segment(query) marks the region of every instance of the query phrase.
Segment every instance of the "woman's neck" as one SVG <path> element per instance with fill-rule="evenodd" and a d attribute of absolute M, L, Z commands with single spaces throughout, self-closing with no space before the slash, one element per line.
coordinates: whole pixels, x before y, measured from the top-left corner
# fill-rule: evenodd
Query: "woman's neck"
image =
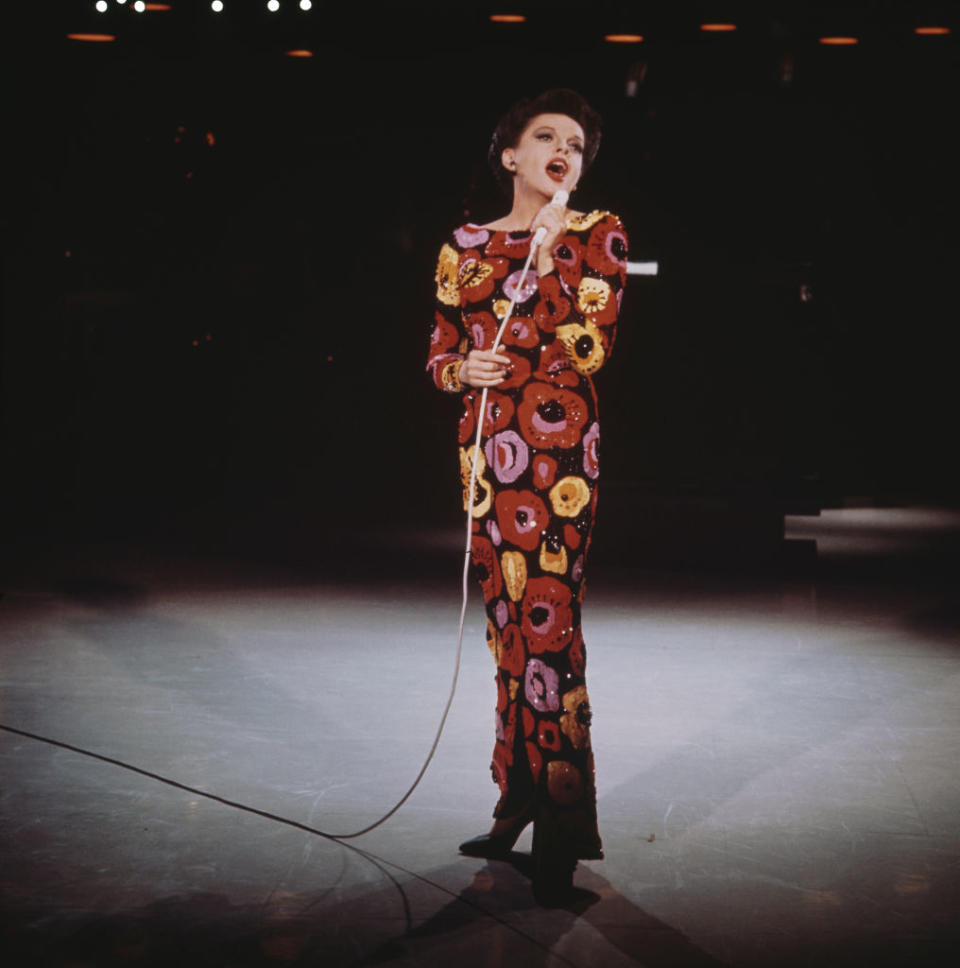
<path fill-rule="evenodd" d="M 521 231 L 529 229 L 536 215 L 551 200 L 536 192 L 528 192 L 518 191 L 515 187 L 513 202 L 510 212 L 505 216 L 491 223 L 488 227 L 506 231 Z"/>

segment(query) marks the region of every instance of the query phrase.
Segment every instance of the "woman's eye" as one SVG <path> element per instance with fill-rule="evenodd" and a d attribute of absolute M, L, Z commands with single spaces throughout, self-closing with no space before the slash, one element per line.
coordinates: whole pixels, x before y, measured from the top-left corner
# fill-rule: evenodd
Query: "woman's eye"
<path fill-rule="evenodd" d="M 539 140 L 550 140 L 552 136 L 547 133 L 541 133 L 536 136 Z"/>
<path fill-rule="evenodd" d="M 575 143 L 571 145 L 571 146 L 574 151 L 582 154 L 583 150 L 583 146 L 579 143 Z"/>

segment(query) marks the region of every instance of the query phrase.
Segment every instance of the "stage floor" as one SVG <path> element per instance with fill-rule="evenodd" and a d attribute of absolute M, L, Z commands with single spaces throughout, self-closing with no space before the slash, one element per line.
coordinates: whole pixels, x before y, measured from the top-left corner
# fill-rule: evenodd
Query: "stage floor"
<path fill-rule="evenodd" d="M 461 858 L 455 845 L 487 828 L 496 794 L 489 772 L 495 691 L 478 597 L 470 605 L 460 685 L 436 757 L 408 803 L 380 829 L 343 844 L 32 737 L 0 731 L 0 880 L 6 965 L 605 966 L 937 966 L 955 963 L 960 947 L 960 619 L 952 574 L 960 518 L 954 511 L 835 511 L 791 522 L 795 536 L 820 541 L 820 562 L 806 571 L 631 568 L 629 560 L 597 558 L 584 610 L 601 828 L 607 860 L 580 863 L 575 903 L 552 911 L 535 906 L 525 871 L 526 832 L 513 864 Z M 276 554 L 109 542 L 38 550 L 8 574 L 0 607 L 0 723 L 120 761 L 226 799 L 329 833 L 352 831 L 377 819 L 406 791 L 428 751 L 451 685 L 459 603 L 460 533 L 397 532 L 375 536 L 359 559 L 331 546 L 321 568 Z"/>

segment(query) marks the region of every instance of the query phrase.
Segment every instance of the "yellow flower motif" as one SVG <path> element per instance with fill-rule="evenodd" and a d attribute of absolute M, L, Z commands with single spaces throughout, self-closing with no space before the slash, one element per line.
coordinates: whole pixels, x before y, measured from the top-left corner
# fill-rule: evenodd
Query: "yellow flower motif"
<path fill-rule="evenodd" d="M 593 373 L 603 364 L 605 353 L 600 329 L 588 319 L 585 324 L 573 323 L 563 324 L 556 327 L 556 336 L 563 345 L 574 368 L 585 375 Z"/>
<path fill-rule="evenodd" d="M 577 516 L 590 500 L 590 491 L 586 482 L 580 476 L 567 476 L 558 481 L 549 491 L 549 496 L 554 512 L 559 516 L 572 518 Z"/>
<path fill-rule="evenodd" d="M 501 571 L 511 600 L 519 601 L 523 596 L 527 580 L 527 569 L 525 559 L 521 551 L 505 551 L 501 558 Z"/>
<path fill-rule="evenodd" d="M 564 694 L 562 698 L 563 712 L 560 717 L 560 728 L 570 741 L 574 748 L 578 750 L 590 745 L 589 728 L 591 715 L 588 696 L 585 686 L 581 685 Z"/>
<path fill-rule="evenodd" d="M 548 548 L 546 542 L 542 542 L 539 555 L 539 563 L 542 570 L 559 574 L 563 574 L 566 572 L 568 563 L 566 548 L 562 545 L 557 553 L 551 552 Z"/>
<path fill-rule="evenodd" d="M 458 283 L 464 288 L 478 286 L 488 278 L 494 271 L 494 267 L 489 263 L 476 260 L 472 260 L 462 267 L 462 276 Z"/>
<path fill-rule="evenodd" d="M 575 231 L 580 231 L 588 229 L 598 222 L 603 219 L 606 213 L 600 210 L 593 210 L 591 212 L 576 216 L 568 217 L 567 222 L 567 227 Z"/>
<path fill-rule="evenodd" d="M 577 293 L 577 306 L 583 314 L 590 314 L 603 311 L 612 295 L 611 288 L 605 280 L 587 276 L 581 280 Z"/>
<path fill-rule="evenodd" d="M 463 361 L 461 360 L 455 360 L 446 364 L 441 371 L 441 381 L 445 389 L 454 392 L 459 392 L 465 388 L 459 378 L 459 374 Z"/>
<path fill-rule="evenodd" d="M 458 254 L 454 248 L 448 244 L 444 244 L 441 249 L 438 261 L 435 278 L 437 288 L 436 295 L 438 300 L 446 305 L 459 305 L 460 301 L 459 289 L 457 281 L 459 258 Z"/>
<path fill-rule="evenodd" d="M 509 686 L 508 688 L 510 701 L 515 701 L 520 685 L 520 680 L 518 679 L 511 678 L 509 682 Z"/>
<path fill-rule="evenodd" d="M 493 498 L 492 487 L 483 475 L 486 470 L 486 461 L 482 449 L 479 454 L 472 506 L 472 517 L 481 517 L 489 511 Z M 469 450 L 459 447 L 460 467 L 463 490 L 463 504 L 464 510 L 469 510 L 471 506 L 470 496 L 468 492 L 473 456 L 476 446 L 472 444 Z"/>
<path fill-rule="evenodd" d="M 494 313 L 499 320 L 502 320 L 509 308 L 509 300 L 503 299 L 494 300 L 493 307 Z"/>
<path fill-rule="evenodd" d="M 498 667 L 500 664 L 500 657 L 502 650 L 502 639 L 493 621 L 488 618 L 487 623 L 486 639 L 487 645 Z"/>

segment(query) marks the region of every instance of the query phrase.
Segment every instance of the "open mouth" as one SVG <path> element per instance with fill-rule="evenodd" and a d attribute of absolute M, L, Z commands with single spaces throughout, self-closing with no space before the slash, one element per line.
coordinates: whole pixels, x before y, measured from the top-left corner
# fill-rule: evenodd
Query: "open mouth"
<path fill-rule="evenodd" d="M 556 159 L 547 164 L 546 171 L 549 177 L 558 182 L 562 181 L 566 177 L 568 170 L 568 165 L 563 159 Z"/>

